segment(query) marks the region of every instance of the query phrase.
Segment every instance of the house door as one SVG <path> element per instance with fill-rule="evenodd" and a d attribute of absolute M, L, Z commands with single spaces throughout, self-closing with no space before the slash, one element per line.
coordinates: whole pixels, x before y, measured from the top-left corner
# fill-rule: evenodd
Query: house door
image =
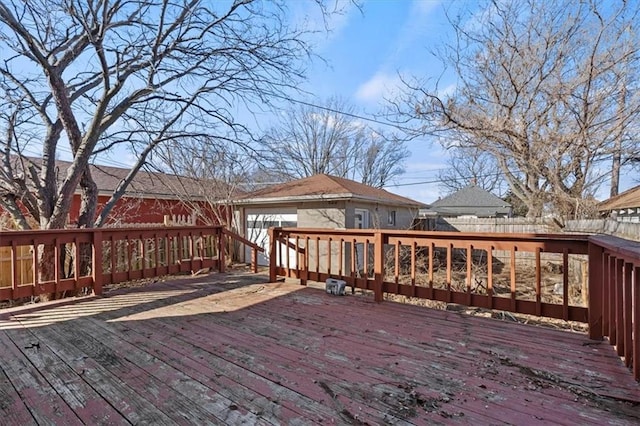
<path fill-rule="evenodd" d="M 268 210 L 264 209 L 259 212 L 248 212 L 246 218 L 246 237 L 266 250 L 262 253 L 258 253 L 258 266 L 269 266 L 269 253 L 270 245 L 268 231 L 269 227 L 297 227 L 297 213 L 291 213 L 286 210 Z M 279 250 L 283 250 L 283 261 L 287 262 L 284 257 L 284 253 L 288 251 L 289 259 L 289 264 L 292 268 L 297 266 L 297 257 L 295 251 L 287 248 L 285 244 L 281 244 Z M 245 259 L 251 259 L 251 248 L 245 247 Z M 286 266 L 286 262 L 285 264 L 280 266 Z"/>
<path fill-rule="evenodd" d="M 355 209 L 354 216 L 354 229 L 369 229 L 369 211 L 365 209 Z"/>
<path fill-rule="evenodd" d="M 365 209 L 355 209 L 354 216 L 354 229 L 367 229 L 370 227 L 369 220 L 369 211 Z M 356 271 L 357 276 L 361 276 L 360 273 L 363 267 L 364 263 L 364 257 L 369 249 L 362 243 L 358 243 L 354 245 L 356 265 Z"/>

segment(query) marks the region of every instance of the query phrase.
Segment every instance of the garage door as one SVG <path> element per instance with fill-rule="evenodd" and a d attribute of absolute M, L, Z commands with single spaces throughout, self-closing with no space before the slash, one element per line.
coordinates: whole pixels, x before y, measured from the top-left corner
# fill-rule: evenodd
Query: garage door
<path fill-rule="evenodd" d="M 258 264 L 262 266 L 268 266 L 269 262 L 268 256 L 269 254 L 269 240 L 268 231 L 269 227 L 297 227 L 297 213 L 288 213 L 274 210 L 256 213 L 248 213 L 246 220 L 247 231 L 246 235 L 249 240 L 264 248 L 266 252 L 258 254 Z M 296 266 L 296 257 L 295 250 L 289 250 L 286 246 L 281 244 L 280 250 L 286 250 L 289 252 L 290 266 Z M 245 255 L 247 259 L 251 258 L 250 248 L 246 248 Z"/>

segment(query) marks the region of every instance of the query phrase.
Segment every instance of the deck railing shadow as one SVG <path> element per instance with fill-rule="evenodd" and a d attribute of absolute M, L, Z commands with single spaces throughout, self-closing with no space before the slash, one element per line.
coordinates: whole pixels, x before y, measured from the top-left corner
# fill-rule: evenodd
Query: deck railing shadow
<path fill-rule="evenodd" d="M 79 320 L 90 317 L 102 321 L 116 320 L 126 315 L 152 316 L 151 312 L 160 308 L 166 309 L 215 294 L 229 293 L 258 284 L 265 284 L 269 281 L 267 275 L 249 275 L 245 273 L 215 273 L 196 277 L 174 277 L 169 285 L 163 282 L 151 283 L 133 287 L 125 286 L 107 292 L 104 297 L 90 296 L 75 298 L 66 298 L 47 303 L 30 304 L 0 311 L 0 330 L 28 327 L 38 327 Z"/>

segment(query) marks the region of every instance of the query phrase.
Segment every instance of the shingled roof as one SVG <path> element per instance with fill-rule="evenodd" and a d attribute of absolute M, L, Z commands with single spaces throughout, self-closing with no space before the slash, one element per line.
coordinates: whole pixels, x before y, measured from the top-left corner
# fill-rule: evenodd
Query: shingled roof
<path fill-rule="evenodd" d="M 511 211 L 511 205 L 507 202 L 476 185 L 472 185 L 461 189 L 450 195 L 434 202 L 431 206 L 429 210 L 444 216 L 454 216 L 473 215 L 479 217 L 494 217 L 498 215 L 508 215 Z"/>
<path fill-rule="evenodd" d="M 394 194 L 385 190 L 376 188 L 344 178 L 322 174 L 317 174 L 309 177 L 267 187 L 248 194 L 244 197 L 237 200 L 236 204 L 251 204 L 307 201 L 330 200 L 356 200 L 386 204 L 420 208 L 427 206 L 420 202 Z"/>
<path fill-rule="evenodd" d="M 598 205 L 598 210 L 603 212 L 620 209 L 640 208 L 640 185 L 639 185 L 601 202 Z"/>
<path fill-rule="evenodd" d="M 211 195 L 202 191 L 208 186 L 193 178 L 144 170 L 140 170 L 135 176 L 125 192 L 125 196 L 130 197 L 147 198 L 180 199 L 186 196 L 196 199 Z M 100 195 L 111 195 L 120 183 L 128 174 L 131 169 L 110 166 L 91 164 L 90 169 L 92 177 L 97 186 Z M 71 166 L 72 162 L 61 160 L 56 160 L 57 176 L 60 183 L 67 173 L 67 169 Z M 29 158 L 35 165 L 39 165 L 41 160 L 37 158 Z M 13 160 L 16 167 L 20 167 L 16 156 Z M 216 181 L 215 186 L 220 187 L 220 183 Z"/>

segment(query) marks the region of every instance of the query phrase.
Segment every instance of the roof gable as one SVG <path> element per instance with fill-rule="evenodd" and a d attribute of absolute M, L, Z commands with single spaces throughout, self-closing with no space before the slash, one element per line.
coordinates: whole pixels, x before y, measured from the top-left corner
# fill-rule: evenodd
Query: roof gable
<path fill-rule="evenodd" d="M 317 174 L 309 177 L 267 187 L 248 194 L 237 202 L 241 204 L 247 204 L 265 202 L 292 201 L 309 201 L 329 199 L 353 199 L 395 205 L 402 205 L 414 207 L 424 207 L 424 204 L 414 200 L 394 194 L 383 189 L 376 188 L 347 179 L 323 174 Z"/>
<path fill-rule="evenodd" d="M 509 203 L 489 192 L 475 185 L 472 185 L 461 189 L 452 194 L 432 203 L 432 209 L 436 209 L 444 207 L 469 207 L 473 208 L 482 207 L 512 207 Z"/>
<path fill-rule="evenodd" d="M 635 208 L 640 207 L 640 185 L 629 189 L 619 194 L 601 202 L 598 205 L 598 211 L 604 211 L 628 208 Z"/>

